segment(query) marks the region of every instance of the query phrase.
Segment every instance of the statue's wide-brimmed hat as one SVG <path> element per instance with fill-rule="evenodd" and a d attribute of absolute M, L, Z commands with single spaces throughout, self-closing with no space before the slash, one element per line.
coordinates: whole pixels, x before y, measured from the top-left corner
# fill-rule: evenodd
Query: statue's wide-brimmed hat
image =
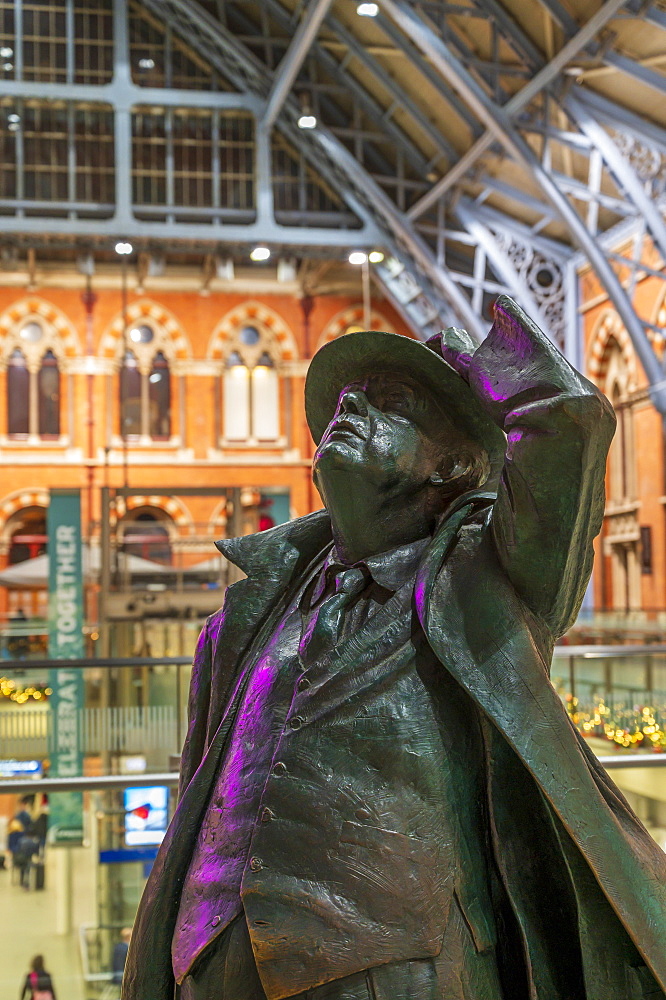
<path fill-rule="evenodd" d="M 354 381 L 373 374 L 384 373 L 408 376 L 422 386 L 426 395 L 435 400 L 457 429 L 486 449 L 494 474 L 501 466 L 506 446 L 505 434 L 487 415 L 467 383 L 440 355 L 440 340 L 468 353 L 473 353 L 476 346 L 465 331 L 451 329 L 425 343 L 416 341 L 402 335 L 377 331 L 352 332 L 327 343 L 315 354 L 309 367 L 305 388 L 306 417 L 314 440 L 318 444 L 336 410 L 342 389 Z"/>

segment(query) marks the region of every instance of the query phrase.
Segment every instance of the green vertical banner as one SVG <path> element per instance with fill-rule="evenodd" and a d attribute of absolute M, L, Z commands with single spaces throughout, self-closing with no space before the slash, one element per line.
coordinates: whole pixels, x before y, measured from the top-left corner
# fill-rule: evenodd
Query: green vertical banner
<path fill-rule="evenodd" d="M 83 589 L 80 490 L 50 490 L 50 501 L 47 517 L 49 568 L 49 657 L 64 660 L 84 657 L 83 628 Z M 50 703 L 52 718 L 52 736 L 50 752 L 50 774 L 55 777 L 74 777 L 83 774 L 83 756 L 81 717 L 84 704 L 84 680 L 82 670 L 68 669 L 63 663 L 63 667 L 49 671 Z M 83 842 L 83 801 L 81 792 L 59 792 L 50 797 L 50 839 L 52 843 L 77 845 Z"/>

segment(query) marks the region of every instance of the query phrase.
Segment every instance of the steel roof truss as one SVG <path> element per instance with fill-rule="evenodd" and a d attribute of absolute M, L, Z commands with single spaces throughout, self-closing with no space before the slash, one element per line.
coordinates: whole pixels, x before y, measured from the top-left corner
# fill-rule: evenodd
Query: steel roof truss
<path fill-rule="evenodd" d="M 386 112 L 377 101 L 346 68 L 350 60 L 344 59 L 340 62 L 321 45 L 315 42 L 312 49 L 324 70 L 337 81 L 342 88 L 352 93 L 370 119 L 401 148 L 412 167 L 424 176 L 429 171 L 429 163 L 418 148 L 394 120 Z M 289 14 L 278 0 L 264 0 L 265 5 L 274 19 L 284 28 L 288 30 L 290 25 Z M 455 151 L 450 146 L 446 149 L 448 154 L 455 155 Z M 304 89 L 309 89 L 311 84 L 304 84 Z M 440 143 L 445 141 L 440 135 Z"/>
<path fill-rule="evenodd" d="M 542 90 L 548 87 L 572 58 L 589 43 L 617 12 L 625 0 L 606 0 L 602 7 L 591 17 L 547 64 L 504 107 L 505 114 L 512 116 L 525 107 Z M 464 176 L 469 169 L 496 139 L 496 132 L 490 127 L 460 159 L 448 173 L 435 184 L 431 190 L 411 208 L 409 214 L 410 218 L 416 218 Z"/>
<path fill-rule="evenodd" d="M 546 196 L 557 210 L 575 241 L 587 256 L 606 290 L 629 334 L 649 380 L 653 385 L 652 398 L 659 411 L 666 414 L 666 385 L 656 385 L 663 382 L 661 366 L 647 337 L 644 326 L 637 316 L 623 287 L 601 248 L 553 178 L 544 170 L 535 154 L 518 132 L 505 110 L 492 102 L 440 37 L 402 0 L 384 0 L 384 7 L 410 38 L 419 46 L 450 85 L 455 86 L 492 133 L 500 140 L 509 154 L 526 165 Z"/>
<path fill-rule="evenodd" d="M 319 28 L 333 0 L 313 0 L 305 10 L 287 51 L 280 63 L 274 76 L 270 92 L 268 96 L 265 111 L 261 121 L 261 127 L 267 130 L 271 129 L 311 48 Z"/>

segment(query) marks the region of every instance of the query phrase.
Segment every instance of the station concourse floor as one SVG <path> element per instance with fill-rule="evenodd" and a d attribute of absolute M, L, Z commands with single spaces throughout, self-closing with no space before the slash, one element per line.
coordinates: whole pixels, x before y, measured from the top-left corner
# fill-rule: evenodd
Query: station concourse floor
<path fill-rule="evenodd" d="M 88 865 L 74 863 L 72 869 L 73 893 L 72 931 L 66 935 L 56 934 L 56 882 L 53 871 L 53 856 L 47 852 L 45 889 L 38 891 L 25 889 L 14 883 L 10 869 L 0 869 L 0 1000 L 18 1000 L 31 958 L 37 954 L 43 954 L 47 970 L 51 973 L 58 1000 L 89 1000 L 97 995 L 84 989 L 78 935 L 78 928 L 81 923 L 90 921 L 89 902 L 93 894 L 91 879 L 95 874 Z"/>

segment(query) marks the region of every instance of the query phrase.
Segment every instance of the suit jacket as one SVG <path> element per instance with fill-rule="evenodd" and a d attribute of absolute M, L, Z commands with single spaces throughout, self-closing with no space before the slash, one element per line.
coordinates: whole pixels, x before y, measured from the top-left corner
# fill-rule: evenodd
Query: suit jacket
<path fill-rule="evenodd" d="M 480 708 L 488 751 L 488 783 L 497 862 L 515 912 L 528 959 L 531 997 L 543 1000 L 570 1000 L 558 983 L 555 924 L 564 920 L 581 942 L 580 996 L 588 1000 L 638 1000 L 659 985 L 666 990 L 666 857 L 650 837 L 575 730 L 547 676 L 554 642 L 576 616 L 592 566 L 592 544 L 603 515 L 605 458 L 614 427 L 612 408 L 595 388 L 571 368 L 550 342 L 530 323 L 519 324 L 507 317 L 496 324 L 473 358 L 469 383 L 507 436 L 507 455 L 497 494 L 487 519 L 478 524 L 478 494 L 462 496 L 449 508 L 424 555 L 415 586 L 415 605 L 426 636 L 441 664 Z M 224 541 L 218 547 L 248 575 L 228 590 L 224 607 L 208 620 L 195 655 L 189 707 L 190 721 L 182 759 L 181 799 L 154 866 L 137 913 L 123 985 L 123 1000 L 172 1000 L 171 941 L 181 887 L 245 680 L 241 668 L 247 650 L 268 635 L 292 589 L 331 536 L 330 520 L 325 510 L 258 535 Z"/>

